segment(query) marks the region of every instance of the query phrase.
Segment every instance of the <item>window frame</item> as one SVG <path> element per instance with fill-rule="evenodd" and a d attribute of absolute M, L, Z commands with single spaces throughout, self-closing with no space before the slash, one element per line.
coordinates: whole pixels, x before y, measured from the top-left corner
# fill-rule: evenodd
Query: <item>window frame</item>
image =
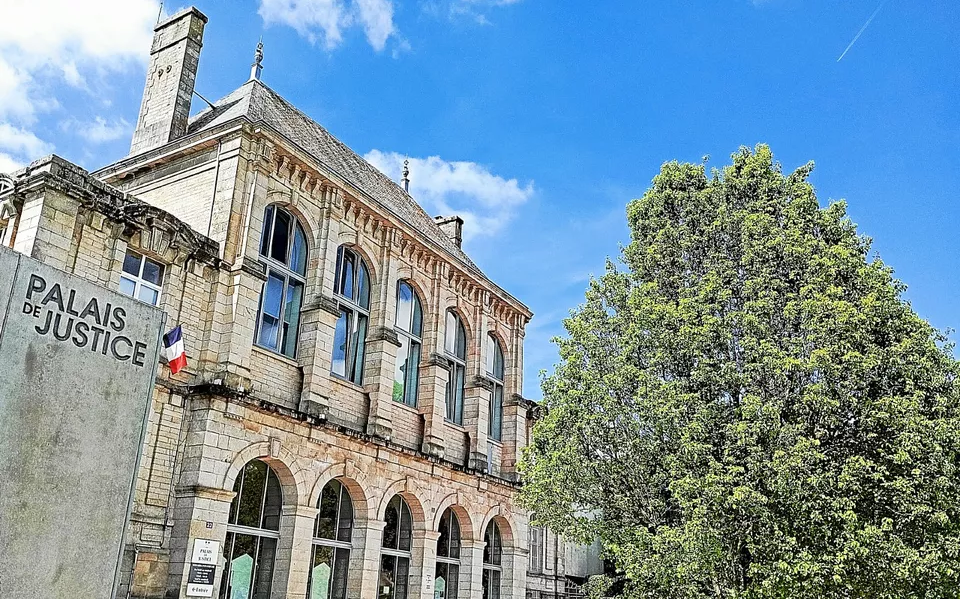
<path fill-rule="evenodd" d="M 266 279 L 263 283 L 260 295 L 254 333 L 254 342 L 255 346 L 291 359 L 297 359 L 302 321 L 301 315 L 307 285 L 306 274 L 306 267 L 309 257 L 308 236 L 298 217 L 292 212 L 277 204 L 271 204 L 266 207 L 258 255 L 260 260 L 266 267 Z M 277 318 L 277 325 L 275 347 L 263 342 L 261 338 L 264 324 L 264 305 L 267 298 L 267 289 L 272 275 L 281 280 L 279 315 L 267 314 L 272 318 Z M 269 255 L 276 229 L 276 214 L 281 211 L 289 217 L 290 221 L 288 229 L 287 262 L 282 262 Z M 287 320 L 287 304 L 292 282 L 298 283 L 301 288 L 298 308 L 296 312 L 297 320 L 295 330 L 284 331 L 284 325 L 291 325 Z M 304 272 L 300 272 L 290 263 L 293 259 L 292 249 L 295 245 L 297 233 L 303 236 Z M 294 335 L 291 352 L 285 351 L 290 333 Z M 269 234 L 264 237 L 269 220 Z M 266 246 L 268 253 L 263 253 Z"/>
<path fill-rule="evenodd" d="M 366 339 L 369 333 L 370 313 L 370 297 L 372 293 L 372 280 L 369 267 L 361 254 L 350 246 L 342 245 L 337 250 L 334 287 L 334 296 L 338 302 L 340 314 L 336 323 L 333 350 L 335 356 L 336 350 L 336 329 L 340 328 L 340 322 L 344 319 L 344 372 L 340 373 L 335 370 L 335 360 L 331 359 L 331 375 L 359 386 L 363 385 L 365 371 L 364 364 L 366 357 Z M 343 293 L 344 263 L 347 258 L 351 259 L 353 267 L 351 286 L 357 297 L 349 296 Z M 366 298 L 362 294 L 361 270 L 366 281 Z M 363 340 L 357 339 L 355 348 L 353 339 L 360 332 L 361 322 L 363 326 Z"/>
<path fill-rule="evenodd" d="M 498 338 L 492 332 L 488 334 L 487 360 L 485 366 L 487 377 L 492 385 L 490 393 L 488 408 L 488 438 L 498 443 L 502 442 L 503 430 L 503 408 L 505 388 L 505 356 Z"/>
<path fill-rule="evenodd" d="M 414 374 L 411 381 L 410 375 L 404 370 L 403 393 L 399 399 L 394 391 L 393 400 L 408 406 L 416 408 L 418 404 L 420 365 L 423 348 L 423 318 L 424 314 L 421 301 L 415 287 L 406 280 L 400 279 L 397 284 L 397 304 L 395 322 L 395 331 L 400 339 L 401 345 L 398 352 L 394 375 L 394 384 L 397 384 L 401 366 L 401 352 L 405 349 L 402 362 L 409 368 L 409 362 L 413 347 L 417 348 L 416 355 L 421 358 L 416 360 Z M 401 294 L 403 287 L 409 288 L 412 297 L 409 323 L 404 324 L 400 323 Z M 416 315 L 419 311 L 419 331 L 415 331 L 417 320 Z M 409 391 L 412 385 L 412 393 Z"/>
<path fill-rule="evenodd" d="M 394 557 L 393 575 L 394 575 L 392 591 L 390 599 L 408 599 L 410 595 L 410 576 L 413 552 L 413 516 L 408 503 L 401 495 L 395 494 L 387 506 L 388 511 L 396 498 L 399 502 L 397 528 L 397 548 L 386 547 L 386 526 L 381 537 L 380 565 L 378 569 L 382 581 L 384 556 Z M 406 515 L 410 524 L 409 549 L 400 549 L 402 538 L 404 515 Z M 398 575 L 400 569 L 401 559 L 406 561 L 406 580 L 403 586 L 403 596 L 397 596 L 397 583 L 400 579 Z M 386 520 L 386 512 L 383 519 Z"/>
<path fill-rule="evenodd" d="M 313 571 L 316 566 L 316 554 L 319 548 L 327 548 L 333 550 L 332 565 L 328 582 L 327 595 L 328 599 L 346 599 L 351 571 L 350 564 L 353 551 L 352 539 L 356 522 L 356 512 L 352 497 L 343 482 L 337 479 L 332 479 L 325 484 L 318 500 L 317 507 L 321 509 L 325 489 L 336 482 L 338 489 L 336 512 L 336 519 L 334 523 L 334 539 L 318 536 L 321 512 L 317 514 L 314 524 L 314 529 L 311 543 L 310 564 L 308 575 L 307 597 L 312 597 Z M 334 585 L 338 574 L 337 565 L 338 551 L 346 551 L 346 565 L 347 571 L 343 578 L 344 584 L 343 595 L 335 595 Z M 339 539 L 339 533 L 341 529 L 342 507 L 345 499 L 350 502 L 351 521 L 349 529 L 350 541 L 343 541 Z"/>
<path fill-rule="evenodd" d="M 238 474 L 234 484 L 236 494 L 230 508 L 226 530 L 223 553 L 226 562 L 221 575 L 220 599 L 229 599 L 232 595 L 232 581 L 233 563 L 237 558 L 232 557 L 236 546 L 237 536 L 241 535 L 254 538 L 256 542 L 248 587 L 248 596 L 254 594 L 260 582 L 259 577 L 261 573 L 261 553 L 263 549 L 263 538 L 274 542 L 269 573 L 270 579 L 267 584 L 267 594 L 271 594 L 277 565 L 277 552 L 281 536 L 280 523 L 284 503 L 282 486 L 276 473 L 268 463 L 257 458 L 246 463 Z M 260 527 L 253 527 L 230 522 L 231 519 L 239 519 L 240 504 L 243 499 L 244 486 L 246 482 L 247 468 L 256 463 L 262 464 L 265 468 L 264 484 L 261 492 L 259 517 Z M 264 528 L 265 511 L 271 476 L 275 480 L 280 501 L 277 513 L 277 529 Z M 236 501 L 236 512 L 234 507 Z"/>
<path fill-rule="evenodd" d="M 482 573 L 481 577 L 482 595 L 482 599 L 500 599 L 502 589 L 503 563 L 503 541 L 502 533 L 499 526 L 495 520 L 491 520 L 488 524 L 485 530 L 484 535 L 485 546 L 482 558 Z M 496 581 L 496 586 L 492 590 L 489 586 L 484 586 L 483 582 L 487 577 L 488 571 L 490 579 Z M 491 549 L 491 554 L 496 548 L 496 563 L 488 560 L 487 548 Z M 494 543 L 486 542 L 491 530 L 493 534 Z"/>
<path fill-rule="evenodd" d="M 121 263 L 120 281 L 125 280 L 134 284 L 134 289 L 132 294 L 128 295 L 118 288 L 119 292 L 142 303 L 156 307 L 160 306 L 161 300 L 163 296 L 163 283 L 166 272 L 167 265 L 146 255 L 146 253 L 128 247 L 125 252 L 123 263 Z M 159 285 L 143 279 L 143 271 L 148 260 L 159 267 Z M 123 269 L 124 264 L 128 255 L 139 257 L 139 264 L 138 271 L 136 275 L 129 273 Z M 142 288 L 146 288 L 157 293 L 156 303 L 151 303 L 139 298 L 140 292 Z"/>
<path fill-rule="evenodd" d="M 440 537 L 437 541 L 436 561 L 434 580 L 435 584 L 438 577 L 439 564 L 443 564 L 447 566 L 448 579 L 445 579 L 445 599 L 455 599 L 459 596 L 462 558 L 462 526 L 457 515 L 451 507 L 448 507 L 441 516 L 441 528 L 444 520 L 449 520 L 449 526 L 455 523 L 457 533 L 455 541 L 452 535 L 448 535 L 448 552 L 455 542 L 457 546 L 457 557 L 443 556 L 441 554 Z M 455 567 L 453 594 L 450 593 L 450 567 Z"/>
<path fill-rule="evenodd" d="M 445 421 L 459 426 L 463 426 L 467 364 L 467 333 L 461 317 L 455 310 L 451 309 L 446 312 L 445 319 L 444 342 L 444 354 L 448 364 L 448 377 L 445 392 Z M 456 327 L 454 335 L 452 352 L 450 345 L 450 317 L 453 317 Z M 457 354 L 462 344 L 463 350 L 462 357 Z M 454 387 L 459 383 L 459 388 Z"/>

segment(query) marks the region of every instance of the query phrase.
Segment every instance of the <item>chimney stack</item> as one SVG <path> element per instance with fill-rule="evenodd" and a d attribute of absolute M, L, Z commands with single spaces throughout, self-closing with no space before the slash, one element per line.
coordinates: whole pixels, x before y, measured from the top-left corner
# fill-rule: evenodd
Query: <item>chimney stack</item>
<path fill-rule="evenodd" d="M 462 247 L 462 231 L 464 222 L 461 217 L 455 215 L 450 217 L 438 216 L 434 217 L 435 222 L 437 223 L 443 233 L 453 240 L 458 248 Z"/>
<path fill-rule="evenodd" d="M 208 18 L 196 8 L 192 7 L 179 12 L 156 26 L 141 107 L 131 146 L 131 155 L 158 147 L 183 136 L 186 132 L 198 66 L 204 28 Z"/>

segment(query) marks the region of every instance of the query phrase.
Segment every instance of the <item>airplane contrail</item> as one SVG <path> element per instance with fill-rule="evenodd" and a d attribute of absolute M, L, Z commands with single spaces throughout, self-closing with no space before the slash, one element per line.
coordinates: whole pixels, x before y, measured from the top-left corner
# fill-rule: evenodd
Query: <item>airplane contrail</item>
<path fill-rule="evenodd" d="M 874 19 L 878 14 L 886 2 L 886 0 L 883 0 L 874 12 L 865 23 L 837 60 L 837 63 L 841 61 L 855 44 Z"/>

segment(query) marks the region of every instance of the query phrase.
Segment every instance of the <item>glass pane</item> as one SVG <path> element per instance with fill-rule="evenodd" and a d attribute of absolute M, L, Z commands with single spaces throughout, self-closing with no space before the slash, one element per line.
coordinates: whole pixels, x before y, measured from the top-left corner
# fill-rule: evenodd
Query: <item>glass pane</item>
<path fill-rule="evenodd" d="M 492 375 L 494 372 L 494 365 L 495 359 L 494 355 L 496 343 L 492 335 L 487 335 L 487 345 L 485 349 L 485 354 L 484 359 L 486 372 Z"/>
<path fill-rule="evenodd" d="M 398 545 L 399 549 L 405 551 L 410 551 L 412 540 L 412 517 L 408 505 L 400 498 L 401 512 L 400 510 L 401 517 L 400 521 Z"/>
<path fill-rule="evenodd" d="M 503 387 L 500 385 L 495 385 L 491 395 L 488 433 L 494 440 L 501 441 L 502 431 Z"/>
<path fill-rule="evenodd" d="M 394 401 L 399 402 L 404 402 L 404 389 L 406 378 L 406 374 L 408 367 L 408 357 L 410 342 L 408 338 L 403 334 L 398 335 L 401 345 L 398 349 L 398 353 L 395 364 L 395 371 L 392 396 Z"/>
<path fill-rule="evenodd" d="M 280 329 L 280 320 L 274 317 L 266 315 L 262 315 L 259 335 L 257 343 L 262 346 L 274 350 L 278 349 L 278 336 Z"/>
<path fill-rule="evenodd" d="M 271 205 L 266 208 L 264 218 L 261 235 L 260 254 L 266 256 L 270 241 L 270 232 L 273 224 L 274 206 Z"/>
<path fill-rule="evenodd" d="M 158 303 L 159 296 L 159 292 L 151 288 L 142 285 L 139 291 L 137 299 L 149 304 L 156 306 Z"/>
<path fill-rule="evenodd" d="M 504 356 L 500 344 L 494 339 L 494 346 L 495 350 L 494 357 L 494 366 L 493 373 L 498 380 L 504 380 Z"/>
<path fill-rule="evenodd" d="M 140 255 L 128 250 L 125 255 L 122 268 L 123 272 L 139 277 L 140 273 L 140 267 L 142 259 Z"/>
<path fill-rule="evenodd" d="M 492 596 L 490 587 L 492 586 L 491 579 L 491 575 L 492 571 L 484 569 L 482 573 L 482 599 L 490 599 Z"/>
<path fill-rule="evenodd" d="M 413 320 L 411 328 L 411 333 L 418 337 L 422 337 L 422 307 L 419 299 L 414 293 L 413 304 L 414 309 L 413 312 Z"/>
<path fill-rule="evenodd" d="M 316 538 L 334 539 L 336 533 L 339 496 L 339 483 L 336 481 L 332 481 L 323 488 L 320 501 L 315 534 Z"/>
<path fill-rule="evenodd" d="M 303 284 L 297 281 L 290 280 L 288 285 L 284 309 L 283 340 L 282 341 L 283 345 L 281 350 L 284 355 L 291 357 L 295 357 L 296 353 L 303 293 Z"/>
<path fill-rule="evenodd" d="M 408 595 L 409 565 L 409 559 L 404 557 L 398 557 L 397 559 L 395 599 L 407 599 Z"/>
<path fill-rule="evenodd" d="M 273 574 L 274 570 L 277 543 L 277 539 L 271 538 L 261 537 L 259 551 L 255 569 L 254 589 L 251 599 L 270 599 Z"/>
<path fill-rule="evenodd" d="M 226 581 L 222 582 L 221 596 L 230 599 L 249 599 L 251 595 L 251 586 L 257 546 L 257 537 L 232 533 L 228 533 L 227 546 L 229 547 L 232 540 L 232 549 L 228 557 L 228 567 L 224 573 Z"/>
<path fill-rule="evenodd" d="M 413 407 L 417 406 L 418 387 L 419 379 L 419 367 L 421 356 L 421 345 L 416 342 L 411 342 L 410 353 L 407 360 L 408 364 L 406 373 L 405 394 L 404 400 L 406 404 Z"/>
<path fill-rule="evenodd" d="M 454 422 L 458 424 L 462 424 L 463 418 L 463 402 L 465 371 L 462 365 L 456 364 L 453 369 L 454 373 L 455 396 L 454 394 Z"/>
<path fill-rule="evenodd" d="M 451 509 L 450 511 L 450 557 L 454 559 L 459 559 L 460 557 L 461 534 L 459 521 Z"/>
<path fill-rule="evenodd" d="M 411 332 L 411 325 L 413 306 L 413 290 L 406 282 L 400 282 L 398 289 L 396 325 L 400 330 Z"/>
<path fill-rule="evenodd" d="M 267 470 L 266 464 L 258 460 L 253 460 L 246 465 L 242 473 L 242 491 L 234 501 L 239 505 L 235 515 L 234 523 L 254 528 L 259 528 L 261 521 L 261 510 Z M 239 488 L 236 484 L 234 489 L 236 492 Z"/>
<path fill-rule="evenodd" d="M 350 315 L 346 310 L 341 309 L 341 313 L 336 325 L 333 347 L 332 372 L 340 376 L 346 376 L 346 348 Z"/>
<path fill-rule="evenodd" d="M 461 321 L 457 319 L 456 355 L 456 356 L 462 360 L 466 360 L 466 339 L 464 326 Z"/>
<path fill-rule="evenodd" d="M 450 518 L 452 514 L 449 507 L 442 516 L 438 530 L 439 534 L 437 549 L 437 557 L 450 557 L 449 553 L 450 545 Z"/>
<path fill-rule="evenodd" d="M 448 372 L 448 379 L 445 392 L 445 399 L 446 407 L 445 418 L 451 421 L 455 421 L 456 405 L 456 366 L 451 363 Z"/>
<path fill-rule="evenodd" d="M 346 599 L 347 583 L 349 568 L 349 559 L 350 551 L 344 548 L 337 548 L 335 552 L 335 557 L 334 574 L 331 591 L 331 599 Z"/>
<path fill-rule="evenodd" d="M 436 571 L 434 585 L 434 599 L 446 599 L 447 595 L 448 564 L 440 562 L 436 563 Z M 455 595 L 450 595 L 451 597 L 455 597 Z"/>
<path fill-rule="evenodd" d="M 380 578 L 378 586 L 378 599 L 394 599 L 395 596 L 394 592 L 396 584 L 396 563 L 398 558 L 390 555 L 383 555 L 381 558 L 381 567 Z"/>
<path fill-rule="evenodd" d="M 445 330 L 445 339 L 444 348 L 446 352 L 452 355 L 455 355 L 456 343 L 456 334 L 459 323 L 458 319 L 452 311 L 448 311 L 446 315 Z"/>
<path fill-rule="evenodd" d="M 163 269 L 162 265 L 150 259 L 144 259 L 142 279 L 159 286 L 161 284 Z"/>
<path fill-rule="evenodd" d="M 296 224 L 293 244 L 289 267 L 294 271 L 305 276 L 306 268 L 307 246 L 305 235 L 301 226 Z"/>
<path fill-rule="evenodd" d="M 340 270 L 341 274 L 340 285 L 340 294 L 343 296 L 352 300 L 354 299 L 354 271 L 353 254 L 347 250 L 342 251 L 342 266 Z"/>
<path fill-rule="evenodd" d="M 133 297 L 135 292 L 136 284 L 135 282 L 125 277 L 121 277 L 120 280 L 119 291 L 124 294 Z"/>
<path fill-rule="evenodd" d="M 358 287 L 359 289 L 357 301 L 359 305 L 365 309 L 369 309 L 370 291 L 370 287 L 368 271 L 362 261 L 358 257 Z"/>
<path fill-rule="evenodd" d="M 357 314 L 357 329 L 351 342 L 351 351 L 354 355 L 350 357 L 353 364 L 352 373 L 350 377 L 351 381 L 359 385 L 363 385 L 363 372 L 365 353 L 365 341 L 367 330 L 367 317 L 363 315 Z"/>
<path fill-rule="evenodd" d="M 309 597 L 312 599 L 329 599 L 330 595 L 331 577 L 332 579 L 334 564 L 334 548 L 316 545 L 314 547 L 314 554 L 313 565 L 310 572 L 310 588 Z"/>
<path fill-rule="evenodd" d="M 352 542 L 353 510 L 352 501 L 346 489 L 340 484 L 340 502 L 339 523 L 337 535 L 338 540 L 344 542 Z"/>
<path fill-rule="evenodd" d="M 385 513 L 385 523 L 382 542 L 382 547 L 392 549 L 398 549 L 398 536 L 400 520 L 400 510 L 399 497 L 395 496 L 389 503 Z"/>
<path fill-rule="evenodd" d="M 288 250 L 290 243 L 290 231 L 292 219 L 290 214 L 281 209 L 277 209 L 275 217 L 275 223 L 271 245 L 270 257 L 286 265 L 288 257 Z"/>
<path fill-rule="evenodd" d="M 262 310 L 264 313 L 279 319 L 281 312 L 281 306 L 283 297 L 284 281 L 283 277 L 271 271 L 264 288 L 264 296 Z"/>
<path fill-rule="evenodd" d="M 266 493 L 264 501 L 262 524 L 262 529 L 279 531 L 279 524 L 282 505 L 282 493 L 279 481 L 274 471 L 265 465 L 267 472 L 267 478 Z"/>

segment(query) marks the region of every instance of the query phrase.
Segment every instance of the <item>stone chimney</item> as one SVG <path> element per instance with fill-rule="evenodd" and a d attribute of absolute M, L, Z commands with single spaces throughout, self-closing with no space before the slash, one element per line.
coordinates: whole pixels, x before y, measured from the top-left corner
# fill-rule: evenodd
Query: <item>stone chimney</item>
<path fill-rule="evenodd" d="M 457 247 L 462 247 L 462 231 L 464 222 L 461 217 L 455 215 L 450 217 L 438 216 L 433 218 L 443 232 L 455 243 Z"/>
<path fill-rule="evenodd" d="M 156 26 L 141 107 L 131 146 L 131 154 L 136 154 L 163 145 L 184 135 L 186 131 L 197 72 L 204 28 L 208 18 L 194 7 L 179 12 Z"/>

